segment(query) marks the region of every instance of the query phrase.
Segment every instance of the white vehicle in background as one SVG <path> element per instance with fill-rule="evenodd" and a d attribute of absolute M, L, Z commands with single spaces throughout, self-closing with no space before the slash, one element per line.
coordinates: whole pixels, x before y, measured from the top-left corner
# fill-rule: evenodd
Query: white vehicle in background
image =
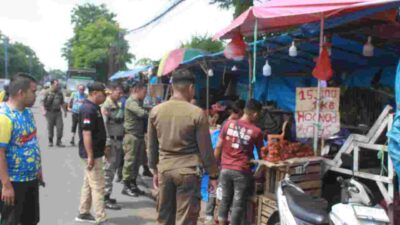
<path fill-rule="evenodd" d="M 8 85 L 9 85 L 10 81 L 10 79 L 0 79 L 0 91 L 4 90 L 4 87 Z"/>
<path fill-rule="evenodd" d="M 70 68 L 67 72 L 67 79 L 65 89 L 66 87 L 67 95 L 77 90 L 78 85 L 83 85 L 86 87 L 88 83 L 94 82 L 95 80 L 96 75 L 96 71 L 92 69 L 74 69 Z M 86 91 L 87 93 L 87 88 Z"/>

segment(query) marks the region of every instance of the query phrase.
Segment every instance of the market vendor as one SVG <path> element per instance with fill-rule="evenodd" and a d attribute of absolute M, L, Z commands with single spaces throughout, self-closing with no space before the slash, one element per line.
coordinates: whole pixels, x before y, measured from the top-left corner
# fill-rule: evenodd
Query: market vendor
<path fill-rule="evenodd" d="M 208 193 L 205 193 L 204 196 L 207 202 L 205 213 L 205 224 L 214 224 L 213 222 L 214 216 L 214 212 L 216 208 L 216 197 L 217 199 L 216 192 L 218 190 L 213 190 Z M 241 118 L 243 114 L 243 112 L 245 105 L 245 101 L 243 100 L 237 100 L 229 105 L 226 109 L 229 113 L 229 117 L 223 122 L 221 127 L 223 127 L 225 122 L 232 120 L 237 120 Z M 212 146 L 215 151 L 216 147 L 220 133 L 220 129 L 218 128 L 211 131 L 211 136 Z M 208 190 L 208 176 L 204 176 L 203 179 L 202 183 L 204 188 L 204 190 Z M 203 196 L 203 191 L 202 194 Z"/>
<path fill-rule="evenodd" d="M 253 156 L 253 149 L 255 145 L 259 153 L 263 145 L 263 135 L 261 129 L 255 126 L 255 122 L 258 120 L 262 107 L 261 103 L 252 99 L 247 102 L 243 116 L 238 120 L 231 120 L 227 121 L 221 131 L 215 152 L 216 159 L 221 161 L 221 165 L 222 169 L 220 173 L 219 181 L 222 188 L 222 198 L 218 214 L 218 219 L 221 225 L 227 224 L 228 213 L 232 204 L 231 215 L 231 225 L 241 224 L 245 214 L 245 208 L 247 196 L 251 195 L 252 173 L 251 175 L 250 161 Z"/>

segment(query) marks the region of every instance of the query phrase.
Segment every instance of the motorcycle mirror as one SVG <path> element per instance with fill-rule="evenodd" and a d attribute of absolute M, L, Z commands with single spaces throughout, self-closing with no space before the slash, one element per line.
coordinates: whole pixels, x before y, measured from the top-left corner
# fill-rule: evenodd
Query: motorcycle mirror
<path fill-rule="evenodd" d="M 357 187 L 350 187 L 349 190 L 350 192 L 357 193 L 357 194 L 361 192 L 360 191 Z"/>
<path fill-rule="evenodd" d="M 329 141 L 338 139 L 341 137 L 338 135 L 333 135 L 335 136 L 331 136 L 326 139 L 327 140 Z"/>

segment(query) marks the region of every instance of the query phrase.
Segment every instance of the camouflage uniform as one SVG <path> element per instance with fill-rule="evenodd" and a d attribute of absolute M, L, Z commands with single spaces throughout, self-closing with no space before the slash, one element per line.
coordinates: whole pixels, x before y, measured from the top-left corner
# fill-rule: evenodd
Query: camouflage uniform
<path fill-rule="evenodd" d="M 138 174 L 139 168 L 143 161 L 143 157 L 145 153 L 145 142 L 144 138 L 146 130 L 145 129 L 147 121 L 148 116 L 148 112 L 143 108 L 143 102 L 135 99 L 131 97 L 129 97 L 126 102 L 125 107 L 125 119 L 124 124 L 125 134 L 123 143 L 123 147 L 125 155 L 124 158 L 123 179 L 125 182 L 130 181 L 135 181 Z"/>
<path fill-rule="evenodd" d="M 158 213 L 157 222 L 158 225 L 196 225 L 200 210 L 200 188 L 201 168 L 204 168 L 212 177 L 216 177 L 218 172 L 215 158 L 212 150 L 207 117 L 201 109 L 185 101 L 178 99 L 172 98 L 167 102 L 156 106 L 151 112 L 149 117 L 148 134 L 149 143 L 148 152 L 149 168 L 158 169 L 159 175 L 159 193 L 157 203 L 157 209 Z"/>
<path fill-rule="evenodd" d="M 122 143 L 124 132 L 123 121 L 124 123 L 124 115 L 123 111 L 121 107 L 121 102 L 114 102 L 111 98 L 107 98 L 102 107 L 102 112 L 108 112 L 104 116 L 105 123 L 107 132 L 107 141 L 106 145 L 111 147 L 111 154 L 109 160 L 105 162 L 105 196 L 110 196 L 112 192 L 113 184 L 113 180 L 117 170 L 122 160 Z"/>
<path fill-rule="evenodd" d="M 63 122 L 61 108 L 64 107 L 65 102 L 64 101 L 64 97 L 61 91 L 57 90 L 58 91 L 48 90 L 45 94 L 43 100 L 43 105 L 46 110 L 46 117 L 48 125 L 48 134 L 49 142 L 53 144 L 54 130 L 54 126 L 56 127 L 57 133 L 57 144 L 60 144 L 63 134 Z"/>

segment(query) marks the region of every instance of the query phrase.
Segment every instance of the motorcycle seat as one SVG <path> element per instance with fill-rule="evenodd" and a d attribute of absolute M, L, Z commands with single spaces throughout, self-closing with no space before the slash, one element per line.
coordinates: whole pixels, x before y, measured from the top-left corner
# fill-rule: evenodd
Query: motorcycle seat
<path fill-rule="evenodd" d="M 287 200 L 288 205 L 290 210 L 296 218 L 312 224 L 319 225 L 329 225 L 329 216 L 327 212 L 327 205 L 326 200 L 320 198 L 316 198 L 306 194 L 298 190 L 292 186 L 288 185 L 283 188 L 283 192 Z"/>

